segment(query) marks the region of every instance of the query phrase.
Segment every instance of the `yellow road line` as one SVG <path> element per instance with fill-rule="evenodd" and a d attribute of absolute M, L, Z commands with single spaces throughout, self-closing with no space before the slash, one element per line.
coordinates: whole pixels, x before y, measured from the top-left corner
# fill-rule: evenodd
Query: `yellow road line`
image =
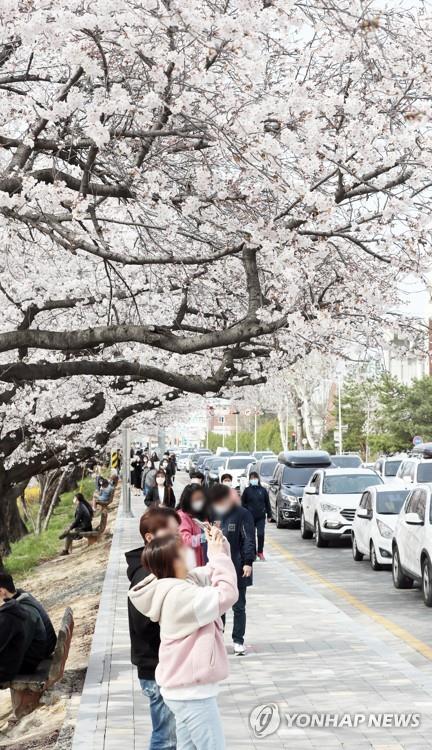
<path fill-rule="evenodd" d="M 318 582 L 342 598 L 355 608 L 382 626 L 395 636 L 428 659 L 432 661 L 432 647 L 415 637 L 411 633 L 380 614 L 344 589 L 328 580 L 312 567 L 289 552 L 282 545 L 268 538 L 267 543 L 288 560 L 301 569 Z"/>

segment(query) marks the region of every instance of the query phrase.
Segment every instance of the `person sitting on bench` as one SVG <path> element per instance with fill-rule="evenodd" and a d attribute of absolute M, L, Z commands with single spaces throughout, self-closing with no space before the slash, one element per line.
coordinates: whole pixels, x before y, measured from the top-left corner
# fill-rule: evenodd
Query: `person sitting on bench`
<path fill-rule="evenodd" d="M 3 583 L 0 588 L 0 597 L 4 602 L 0 607 L 0 683 L 12 681 L 19 674 L 30 674 L 34 673 L 40 662 L 46 658 L 48 649 L 45 625 L 37 608 L 18 601 L 11 577 L 6 574 L 1 574 Z"/>
<path fill-rule="evenodd" d="M 109 483 L 107 479 L 103 479 L 101 482 L 100 489 L 94 493 L 93 497 L 92 506 L 94 512 L 96 509 L 96 504 L 107 506 L 111 501 L 113 496 L 114 490 L 113 484 Z"/>
<path fill-rule="evenodd" d="M 68 555 L 72 548 L 73 541 L 76 540 L 82 539 L 81 532 L 87 532 L 92 531 L 92 527 L 93 509 L 84 497 L 82 493 L 79 492 L 74 495 L 73 501 L 76 506 L 74 519 L 70 527 L 59 536 L 60 539 L 65 539 L 65 546 L 60 555 Z"/>
<path fill-rule="evenodd" d="M 44 658 L 48 658 L 53 652 L 55 648 L 57 640 L 57 636 L 48 613 L 40 602 L 30 593 L 18 588 L 16 588 L 12 577 L 10 574 L 0 572 L 0 600 L 6 601 L 14 599 L 25 609 L 32 608 L 38 612 L 44 625 L 47 640 L 46 651 Z"/>

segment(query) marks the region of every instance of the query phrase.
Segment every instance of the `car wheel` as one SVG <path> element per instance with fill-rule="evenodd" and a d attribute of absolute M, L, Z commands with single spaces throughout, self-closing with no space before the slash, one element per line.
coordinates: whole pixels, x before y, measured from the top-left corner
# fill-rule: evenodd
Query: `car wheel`
<path fill-rule="evenodd" d="M 377 559 L 375 547 L 372 541 L 371 540 L 370 547 L 370 562 L 371 566 L 374 571 L 378 571 L 382 570 L 382 566 L 378 561 Z"/>
<path fill-rule="evenodd" d="M 308 529 L 306 525 L 304 514 L 305 513 L 301 512 L 300 524 L 300 528 L 301 534 L 302 539 L 311 539 L 313 536 L 313 532 Z"/>
<path fill-rule="evenodd" d="M 356 535 L 352 534 L 352 552 L 354 561 L 362 561 L 364 556 L 358 549 L 356 541 L 355 536 Z"/>
<path fill-rule="evenodd" d="M 407 589 L 413 587 L 413 580 L 404 574 L 401 567 L 399 552 L 396 546 L 393 551 L 392 568 L 392 573 L 393 581 L 395 588 L 400 589 Z"/>
<path fill-rule="evenodd" d="M 423 599 L 426 606 L 432 607 L 432 566 L 428 557 L 423 561 L 422 570 L 422 589 Z"/>
<path fill-rule="evenodd" d="M 318 516 L 316 516 L 315 521 L 315 545 L 319 548 L 327 547 L 328 545 L 328 541 L 324 538 L 323 538 L 320 525 Z"/>

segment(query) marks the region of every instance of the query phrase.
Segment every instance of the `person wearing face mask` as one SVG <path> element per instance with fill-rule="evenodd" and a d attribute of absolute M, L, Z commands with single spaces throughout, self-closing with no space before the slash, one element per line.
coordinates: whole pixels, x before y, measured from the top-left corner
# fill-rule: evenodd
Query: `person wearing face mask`
<path fill-rule="evenodd" d="M 233 625 L 232 636 L 235 655 L 241 655 L 245 653 L 244 639 L 246 626 L 246 589 L 252 585 L 252 566 L 255 559 L 255 530 L 253 517 L 249 511 L 237 503 L 233 497 L 233 490 L 227 484 L 215 484 L 210 491 L 210 499 L 212 516 L 216 524 L 220 527 L 230 546 L 231 558 L 236 570 L 239 596 L 233 607 Z"/>
<path fill-rule="evenodd" d="M 207 502 L 205 491 L 200 485 L 190 484 L 185 487 L 180 498 L 179 507 L 179 514 L 181 518 L 180 531 L 183 542 L 189 551 L 188 556 L 189 567 L 192 568 L 202 566 L 206 563 L 206 541 L 205 534 L 201 528 L 194 519 L 204 521 L 208 519 Z"/>
<path fill-rule="evenodd" d="M 239 493 L 236 489 L 232 487 L 233 481 L 232 475 L 228 473 L 224 473 L 221 478 L 221 483 L 231 488 L 231 496 L 234 503 L 238 505 L 241 505 L 240 497 Z"/>
<path fill-rule="evenodd" d="M 159 467 L 163 469 L 166 475 L 166 480 L 168 485 L 172 486 L 173 482 L 173 472 L 172 465 L 170 459 L 169 452 L 165 452 Z"/>
<path fill-rule="evenodd" d="M 150 714 L 152 725 L 152 732 L 149 750 L 173 750 L 177 747 L 175 721 L 173 714 L 165 703 L 155 678 L 155 671 L 159 662 L 160 630 L 159 624 L 145 616 L 128 599 L 128 615 L 131 646 L 131 662 L 137 669 L 141 690 L 149 701 Z M 140 519 L 140 533 L 146 546 L 154 539 L 179 532 L 180 519 L 176 511 L 171 508 L 153 505 Z M 127 571 L 131 589 L 149 576 L 149 570 L 142 566 L 143 545 L 126 553 Z"/>
<path fill-rule="evenodd" d="M 146 496 L 145 504 L 149 506 L 158 505 L 162 505 L 167 507 L 174 508 L 176 504 L 176 500 L 173 489 L 170 485 L 167 484 L 165 471 L 159 468 L 155 474 L 155 483 Z"/>
<path fill-rule="evenodd" d="M 257 555 L 260 560 L 264 561 L 265 559 L 263 551 L 264 547 L 265 525 L 266 516 L 270 522 L 272 515 L 269 497 L 267 490 L 260 485 L 258 472 L 252 471 L 249 476 L 249 485 L 243 492 L 241 499 L 242 506 L 249 510 L 254 520 L 256 534 L 257 536 Z"/>
<path fill-rule="evenodd" d="M 141 613 L 160 625 L 161 642 L 156 676 L 164 701 L 174 714 L 176 722 L 177 750 L 224 750 L 225 744 L 223 727 L 217 703 L 218 684 L 228 676 L 229 665 L 223 638 L 221 616 L 237 599 L 236 573 L 227 550 L 226 542 L 219 529 L 212 527 L 206 532 L 210 560 L 206 567 L 189 571 L 186 549 L 177 535 L 158 537 L 145 546 L 142 558 L 143 566 L 153 574 L 131 589 L 128 594 L 132 605 Z"/>
<path fill-rule="evenodd" d="M 145 504 L 149 506 L 148 498 L 152 489 L 155 487 L 156 471 L 153 463 L 150 458 L 147 459 L 142 472 L 141 485 Z"/>

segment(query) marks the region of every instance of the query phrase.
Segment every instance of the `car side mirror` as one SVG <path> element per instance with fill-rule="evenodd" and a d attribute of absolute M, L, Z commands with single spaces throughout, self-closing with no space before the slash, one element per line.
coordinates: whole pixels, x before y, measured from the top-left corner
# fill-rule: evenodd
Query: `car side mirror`
<path fill-rule="evenodd" d="M 360 518 L 370 520 L 372 517 L 372 512 L 369 510 L 365 508 L 358 508 L 357 511 L 357 516 Z"/>
<path fill-rule="evenodd" d="M 412 477 L 409 475 L 405 475 L 401 478 L 403 478 L 403 481 L 408 482 L 412 482 Z"/>
<path fill-rule="evenodd" d="M 272 486 L 276 484 L 277 483 L 275 479 L 270 479 L 269 481 L 269 485 L 273 485 Z"/>
<path fill-rule="evenodd" d="M 310 487 L 305 490 L 305 494 L 311 495 L 315 495 L 318 494 L 318 488 L 316 487 Z"/>
<path fill-rule="evenodd" d="M 417 513 L 407 513 L 405 517 L 405 520 L 407 524 L 412 525 L 417 525 L 419 526 L 425 524 Z"/>

